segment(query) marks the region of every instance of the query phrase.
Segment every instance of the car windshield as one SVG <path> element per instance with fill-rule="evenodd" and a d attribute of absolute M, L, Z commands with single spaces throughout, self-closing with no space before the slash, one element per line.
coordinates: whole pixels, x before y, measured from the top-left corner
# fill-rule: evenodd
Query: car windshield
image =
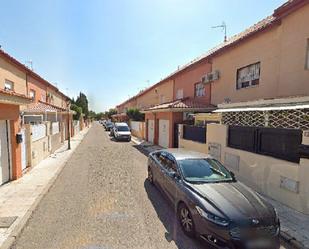
<path fill-rule="evenodd" d="M 203 159 L 188 159 L 180 160 L 179 163 L 184 177 L 186 181 L 194 183 L 200 182 L 205 183 L 228 181 L 232 181 L 234 180 L 230 172 L 218 161 L 214 159 L 208 158 Z"/>
<path fill-rule="evenodd" d="M 129 131 L 129 127 L 127 126 L 117 126 L 117 130 L 120 131 Z"/>

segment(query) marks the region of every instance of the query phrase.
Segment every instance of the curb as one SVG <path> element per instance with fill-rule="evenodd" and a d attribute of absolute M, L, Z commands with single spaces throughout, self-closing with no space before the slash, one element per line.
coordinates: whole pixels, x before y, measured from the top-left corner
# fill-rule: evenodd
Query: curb
<path fill-rule="evenodd" d="M 136 137 L 132 136 L 131 137 L 131 141 L 137 145 L 139 145 L 143 142 L 138 141 L 138 139 Z M 142 141 L 143 141 L 143 140 L 142 139 Z"/>
<path fill-rule="evenodd" d="M 308 249 L 308 248 L 304 246 L 301 242 L 297 241 L 297 239 L 286 232 L 281 231 L 280 234 L 280 238 L 289 245 L 291 245 L 293 248 L 298 249 Z"/>
<path fill-rule="evenodd" d="M 65 166 L 72 156 L 74 152 L 78 147 L 82 141 L 84 139 L 82 139 L 68 157 L 62 164 L 56 172 L 55 174 L 49 181 L 46 185 L 43 190 L 39 195 L 26 213 L 19 221 L 19 222 L 12 231 L 9 236 L 3 243 L 0 247 L 0 249 L 10 249 L 14 243 L 19 234 L 20 234 L 30 218 L 32 214 L 35 210 L 40 202 L 43 198 L 49 191 L 62 171 Z M 86 136 L 90 128 L 88 128 L 88 129 L 84 135 L 83 138 Z"/>

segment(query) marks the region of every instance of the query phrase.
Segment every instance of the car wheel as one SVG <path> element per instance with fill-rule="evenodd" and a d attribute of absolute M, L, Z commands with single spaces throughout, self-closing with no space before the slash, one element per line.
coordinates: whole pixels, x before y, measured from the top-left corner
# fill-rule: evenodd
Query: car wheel
<path fill-rule="evenodd" d="M 152 171 L 150 167 L 148 167 L 148 178 L 147 178 L 150 183 L 153 184 L 154 183 L 153 179 L 153 175 Z"/>
<path fill-rule="evenodd" d="M 182 229 L 185 234 L 190 237 L 194 237 L 195 235 L 195 228 L 194 223 L 191 212 L 190 211 L 187 206 L 183 203 L 180 203 L 178 209 L 178 218 Z"/>

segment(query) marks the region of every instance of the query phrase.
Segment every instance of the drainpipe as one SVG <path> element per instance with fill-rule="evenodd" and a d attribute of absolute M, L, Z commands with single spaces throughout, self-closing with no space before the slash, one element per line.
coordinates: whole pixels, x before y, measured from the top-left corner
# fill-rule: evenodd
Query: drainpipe
<path fill-rule="evenodd" d="M 209 92 L 210 90 L 209 95 L 209 104 L 213 104 L 211 103 L 212 101 L 212 82 L 210 82 Z M 212 73 L 213 67 L 212 62 L 210 59 L 208 62 L 210 65 L 210 70 Z"/>
<path fill-rule="evenodd" d="M 29 92 L 28 79 L 28 74 L 26 71 L 26 92 L 27 98 L 29 96 Z"/>
<path fill-rule="evenodd" d="M 173 79 L 173 88 L 172 101 L 176 100 L 175 99 L 175 79 Z"/>

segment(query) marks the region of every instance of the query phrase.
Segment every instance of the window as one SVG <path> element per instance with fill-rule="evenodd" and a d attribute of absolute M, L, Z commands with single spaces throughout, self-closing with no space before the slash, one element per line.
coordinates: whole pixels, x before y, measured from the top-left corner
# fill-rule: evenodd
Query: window
<path fill-rule="evenodd" d="M 29 93 L 29 97 L 33 99 L 34 99 L 36 94 L 35 91 L 36 90 L 30 90 Z"/>
<path fill-rule="evenodd" d="M 41 100 L 42 102 L 46 102 L 46 95 L 45 94 L 41 94 Z"/>
<path fill-rule="evenodd" d="M 307 39 L 306 55 L 305 69 L 309 70 L 309 39 Z"/>
<path fill-rule="evenodd" d="M 176 99 L 182 99 L 183 97 L 183 89 L 177 89 L 176 95 Z"/>
<path fill-rule="evenodd" d="M 164 168 L 169 172 L 176 172 L 177 174 L 177 166 L 175 161 L 171 155 L 167 153 L 163 152 L 162 152 L 159 157 L 159 161 Z"/>
<path fill-rule="evenodd" d="M 165 103 L 165 97 L 162 93 L 160 96 L 160 104 Z"/>
<path fill-rule="evenodd" d="M 237 70 L 237 89 L 240 89 L 249 87 L 260 84 L 259 83 L 260 75 L 260 62 L 254 64 L 252 64 L 248 66 L 241 68 Z"/>
<path fill-rule="evenodd" d="M 205 85 L 202 83 L 199 83 L 195 84 L 195 95 L 196 97 L 200 97 L 205 96 Z"/>
<path fill-rule="evenodd" d="M 12 81 L 6 80 L 5 79 L 4 90 L 13 91 L 14 89 L 14 83 Z"/>
<path fill-rule="evenodd" d="M 130 131 L 129 127 L 127 126 L 116 126 L 116 129 L 121 132 L 126 131 Z"/>

